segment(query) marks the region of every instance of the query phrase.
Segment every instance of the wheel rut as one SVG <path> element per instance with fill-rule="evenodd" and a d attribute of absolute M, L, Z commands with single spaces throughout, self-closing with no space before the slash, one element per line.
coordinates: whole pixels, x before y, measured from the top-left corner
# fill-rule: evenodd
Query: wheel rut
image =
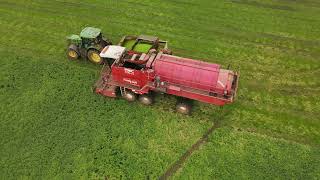
<path fill-rule="evenodd" d="M 208 142 L 208 139 L 211 134 L 217 129 L 221 127 L 220 126 L 218 122 L 215 122 L 202 137 L 187 150 L 184 154 L 167 169 L 164 174 L 159 177 L 160 180 L 164 180 L 168 179 L 178 171 L 193 153 L 199 149 L 200 147 L 201 146 Z"/>

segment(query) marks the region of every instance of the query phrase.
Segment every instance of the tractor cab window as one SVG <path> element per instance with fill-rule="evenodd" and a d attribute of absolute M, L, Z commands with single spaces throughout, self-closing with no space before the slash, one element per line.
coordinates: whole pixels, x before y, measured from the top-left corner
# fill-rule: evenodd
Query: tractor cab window
<path fill-rule="evenodd" d="M 99 42 L 103 39 L 103 38 L 101 33 L 97 36 L 96 41 Z"/>
<path fill-rule="evenodd" d="M 89 44 L 90 42 L 90 40 L 86 38 L 82 38 L 83 45 L 84 44 Z"/>
<path fill-rule="evenodd" d="M 100 33 L 97 37 L 97 39 L 102 39 L 102 33 Z"/>
<path fill-rule="evenodd" d="M 100 40 L 98 37 L 94 39 L 94 41 L 97 45 L 100 41 Z"/>

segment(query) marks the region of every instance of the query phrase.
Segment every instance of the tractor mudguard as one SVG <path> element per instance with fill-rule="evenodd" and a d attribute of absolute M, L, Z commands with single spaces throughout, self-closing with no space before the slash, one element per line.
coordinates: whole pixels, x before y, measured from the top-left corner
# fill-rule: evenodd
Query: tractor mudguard
<path fill-rule="evenodd" d="M 87 52 L 90 50 L 96 50 L 100 52 L 103 48 L 100 49 L 96 46 L 90 46 L 88 47 L 87 48 Z"/>
<path fill-rule="evenodd" d="M 70 44 L 72 45 L 69 45 L 68 49 L 71 49 L 75 51 L 80 55 L 79 48 L 74 44 Z"/>

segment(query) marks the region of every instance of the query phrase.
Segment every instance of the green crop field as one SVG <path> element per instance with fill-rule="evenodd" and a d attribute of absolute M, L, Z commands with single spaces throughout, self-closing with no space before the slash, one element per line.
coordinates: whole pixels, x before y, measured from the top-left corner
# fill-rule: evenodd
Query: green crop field
<path fill-rule="evenodd" d="M 320 1 L 316 0 L 219 0 L 65 0 L 0 0 L 0 179 L 79 179 L 158 179 L 215 124 L 217 127 L 200 146 L 193 151 L 167 178 L 182 179 L 320 179 Z M 220 64 L 226 68 L 230 63 L 232 70 L 240 69 L 241 75 L 237 101 L 233 104 L 221 107 L 196 102 L 192 116 L 184 116 L 174 111 L 175 97 L 157 94 L 155 105 L 147 107 L 136 102 L 129 103 L 122 99 L 111 99 L 94 94 L 91 88 L 99 76 L 100 67 L 83 60 L 76 62 L 68 61 L 65 54 L 66 46 L 66 36 L 79 33 L 86 26 L 101 28 L 105 36 L 117 43 L 123 35 L 132 34 L 154 35 L 169 41 L 169 45 L 175 55 L 193 58 Z"/>

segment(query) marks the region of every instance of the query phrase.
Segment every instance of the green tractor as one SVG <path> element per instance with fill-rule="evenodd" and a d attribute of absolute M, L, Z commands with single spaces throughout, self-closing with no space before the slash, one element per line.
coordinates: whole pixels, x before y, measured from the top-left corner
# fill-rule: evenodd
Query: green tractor
<path fill-rule="evenodd" d="M 68 44 L 67 55 L 68 59 L 73 60 L 79 59 L 79 57 L 86 58 L 92 62 L 96 64 L 100 64 L 104 63 L 102 58 L 99 55 L 102 49 L 107 46 L 112 44 L 109 40 L 105 39 L 102 34 L 100 29 L 91 27 L 86 27 L 81 31 L 80 36 L 78 35 L 71 35 L 67 37 Z"/>

